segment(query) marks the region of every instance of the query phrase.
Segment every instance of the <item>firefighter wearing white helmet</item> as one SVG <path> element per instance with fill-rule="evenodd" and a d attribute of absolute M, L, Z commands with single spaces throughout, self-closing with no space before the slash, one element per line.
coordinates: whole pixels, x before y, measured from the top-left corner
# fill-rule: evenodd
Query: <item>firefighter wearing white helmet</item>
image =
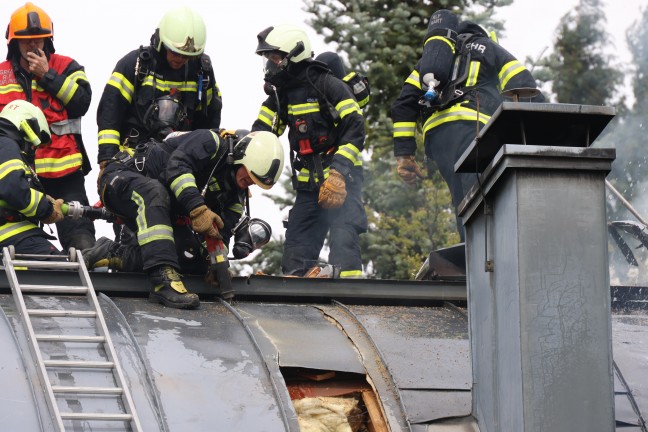
<path fill-rule="evenodd" d="M 276 135 L 266 131 L 261 131 L 257 132 L 252 132 L 240 139 L 234 148 L 234 165 L 240 164 L 244 166 L 251 180 L 257 185 L 263 189 L 270 189 L 278 180 L 283 170 L 284 162 L 284 153 L 281 144 Z"/>
<path fill-rule="evenodd" d="M 59 222 L 64 218 L 61 208 L 63 200 L 56 200 L 45 194 L 43 189 L 30 165 L 33 159 L 34 147 L 45 146 L 51 142 L 50 131 L 44 115 L 40 109 L 25 100 L 15 100 L 6 105 L 0 113 L 0 166 L 4 168 L 0 169 L 0 248 L 12 245 L 17 253 L 34 254 L 56 254 L 61 253 L 47 240 L 52 238 L 37 224 L 41 222 L 47 224 Z"/>
<path fill-rule="evenodd" d="M 220 91 L 216 82 L 211 61 L 204 51 L 207 39 L 206 26 L 200 14 L 188 7 L 177 7 L 165 12 L 151 38 L 150 45 L 132 51 L 118 61 L 109 80 L 104 89 L 97 111 L 98 132 L 98 164 L 103 165 L 117 153 L 125 148 L 134 149 L 138 143 L 154 139 L 159 140 L 172 131 L 189 131 L 197 129 L 216 129 L 220 127 L 222 104 Z M 182 111 L 176 116 L 177 122 L 159 129 L 160 122 L 150 121 L 151 107 L 161 102 L 165 96 L 181 102 Z"/>
<path fill-rule="evenodd" d="M 288 127 L 288 138 L 292 152 L 295 156 L 291 161 L 293 187 L 296 189 L 297 197 L 289 216 L 281 270 L 287 275 L 303 276 L 309 269 L 309 263 L 317 262 L 326 237 L 330 230 L 331 244 L 328 262 L 337 270 L 334 276 L 354 278 L 363 276 L 359 237 L 367 228 L 367 220 L 361 197 L 363 177 L 361 152 L 364 148 L 365 134 L 364 120 L 360 108 L 349 87 L 341 80 L 333 75 L 325 64 L 312 59 L 311 43 L 307 35 L 301 28 L 290 25 L 279 25 L 265 29 L 257 35 L 258 44 L 255 52 L 265 58 L 265 90 L 269 96 L 264 102 L 252 127 L 252 131 L 270 131 L 280 136 Z"/>
<path fill-rule="evenodd" d="M 268 190 L 279 178 L 284 162 L 283 149 L 277 137 L 270 133 L 262 132 L 235 131 L 222 137 L 216 132 L 205 128 L 185 133 L 171 134 L 162 143 L 150 142 L 140 146 L 133 156 L 126 152 L 121 152 L 107 164 L 99 181 L 99 188 L 105 206 L 120 217 L 135 234 L 140 246 L 118 244 L 106 238 L 99 239 L 96 246 L 82 252 L 89 268 L 106 264 L 119 271 L 148 271 L 152 284 L 149 300 L 177 308 L 194 308 L 199 306 L 198 296 L 187 292 L 179 273 L 206 274 L 208 269 L 202 246 L 203 240 L 221 237 L 225 245 L 229 245 L 233 229 L 244 215 L 248 199 L 248 188 L 255 184 Z M 148 227 L 155 227 L 155 234 Z"/>
<path fill-rule="evenodd" d="M 202 18 L 198 13 L 187 7 L 178 7 L 167 12 L 163 17 L 158 26 L 159 37 L 157 46 L 155 47 L 159 52 L 162 44 L 168 50 L 180 55 L 189 57 L 198 56 L 203 53 L 206 41 L 206 29 L 205 24 Z"/>

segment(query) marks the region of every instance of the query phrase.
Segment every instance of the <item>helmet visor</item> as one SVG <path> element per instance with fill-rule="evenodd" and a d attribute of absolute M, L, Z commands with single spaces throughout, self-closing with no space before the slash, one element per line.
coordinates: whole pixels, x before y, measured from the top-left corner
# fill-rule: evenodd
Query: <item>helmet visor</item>
<path fill-rule="evenodd" d="M 262 59 L 263 63 L 263 70 L 266 77 L 271 77 L 279 73 L 282 69 L 281 64 L 285 57 L 285 54 L 279 51 L 268 51 L 263 53 Z"/>

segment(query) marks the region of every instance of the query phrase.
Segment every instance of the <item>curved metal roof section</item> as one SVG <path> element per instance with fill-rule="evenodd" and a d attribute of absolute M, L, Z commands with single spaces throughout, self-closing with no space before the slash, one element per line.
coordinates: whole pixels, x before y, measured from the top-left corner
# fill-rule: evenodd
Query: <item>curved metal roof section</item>
<path fill-rule="evenodd" d="M 377 392 L 386 423 L 391 431 L 478 431 L 476 424 L 470 415 L 472 376 L 467 313 L 461 300 L 455 304 L 445 302 L 447 296 L 456 297 L 457 284 L 404 283 L 405 301 L 399 297 L 397 281 L 375 283 L 374 296 L 368 295 L 372 280 L 363 282 L 292 280 L 261 278 L 234 281 L 238 296 L 232 304 L 219 301 L 203 301 L 200 310 L 177 310 L 150 303 L 140 295 L 147 290 L 142 278 L 113 275 L 115 289 L 99 295 L 101 307 L 141 422 L 146 431 L 203 431 L 218 430 L 271 431 L 299 431 L 299 425 L 286 380 L 285 370 L 297 368 L 328 371 L 360 377 Z M 0 296 L 0 336 L 4 350 L 0 350 L 0 378 L 4 391 L 0 411 L 3 428 L 28 432 L 54 430 L 11 293 L 3 290 Z M 641 422 L 648 412 L 648 320 L 645 310 L 617 311 L 612 316 L 616 394 L 616 416 L 619 431 L 642 431 Z M 54 377 L 61 385 L 99 385 L 111 378 L 104 372 L 71 374 L 59 370 Z M 78 398 L 70 396 L 64 400 L 68 410 L 95 409 L 110 411 L 115 402 L 105 398 Z M 128 430 L 123 423 L 72 421 L 70 431 Z M 55 359 L 73 359 L 83 356 L 78 345 L 52 346 L 46 354 Z M 62 317 L 52 317 L 43 325 L 56 334 L 78 334 L 79 329 L 71 327 Z M 50 308 L 74 309 L 74 297 L 43 296 L 36 301 L 47 303 Z M 102 275 L 100 283 L 109 284 L 110 275 Z M 126 297 L 128 283 L 135 287 Z M 266 281 L 267 295 L 261 294 Z M 335 295 L 326 292 L 331 285 Z"/>

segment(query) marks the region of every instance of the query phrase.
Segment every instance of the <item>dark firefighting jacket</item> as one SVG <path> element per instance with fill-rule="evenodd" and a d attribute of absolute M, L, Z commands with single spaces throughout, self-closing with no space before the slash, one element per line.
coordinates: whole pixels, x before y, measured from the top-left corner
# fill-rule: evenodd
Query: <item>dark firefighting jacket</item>
<path fill-rule="evenodd" d="M 50 127 L 52 135 L 52 143 L 36 150 L 35 168 L 38 175 L 45 178 L 56 178 L 68 175 L 82 168 L 87 173 L 90 169 L 81 138 L 81 118 L 87 111 L 91 102 L 91 88 L 83 68 L 74 60 L 68 57 L 56 54 L 48 54 L 50 71 L 39 81 L 22 68 L 17 61 L 5 61 L 0 64 L 0 110 L 11 101 L 18 99 L 30 101 L 42 110 Z"/>
<path fill-rule="evenodd" d="M 328 175 L 329 169 L 333 168 L 348 178 L 352 168 L 362 166 L 361 152 L 364 148 L 365 134 L 364 118 L 358 105 L 348 86 L 342 81 L 314 62 L 306 61 L 295 74 L 284 81 L 278 89 L 279 102 L 275 96 L 271 95 L 263 102 L 257 120 L 253 123 L 252 131 L 265 130 L 281 135 L 288 126 L 288 136 L 291 152 L 293 171 L 297 181 L 293 181 L 294 187 L 302 189 L 315 189 Z M 323 179 L 318 172 L 321 166 Z"/>
<path fill-rule="evenodd" d="M 174 200 L 172 207 L 173 216 L 187 216 L 192 209 L 204 204 L 233 225 L 243 214 L 247 190 L 238 188 L 235 177 L 237 167 L 226 161 L 229 149 L 224 140 L 220 138 L 217 133 L 210 130 L 201 129 L 169 138 L 163 142 L 151 141 L 145 145 L 140 145 L 129 160 L 127 152 L 121 152 L 117 157 L 124 156 L 127 165 L 147 176 L 161 181 L 169 189 Z M 201 194 L 203 189 L 206 190 L 204 198 Z"/>
<path fill-rule="evenodd" d="M 503 100 L 501 93 L 507 90 L 518 88 L 537 88 L 536 83 L 530 72 L 516 58 L 488 36 L 480 27 L 472 23 L 464 22 L 460 27 L 461 43 L 457 45 L 455 55 L 459 56 L 460 70 L 466 71 L 466 79 L 454 85 L 453 94 L 458 96 L 447 106 L 442 106 L 435 109 L 427 109 L 418 103 L 424 93 L 420 80 L 418 63 L 407 78 L 397 99 L 392 105 L 391 114 L 394 126 L 394 156 L 413 155 L 416 150 L 415 133 L 417 121 L 421 119 L 423 132 L 426 136 L 437 128 L 449 122 L 460 121 L 478 121 L 485 125 Z M 541 95 L 537 99 L 538 103 L 543 100 Z"/>
<path fill-rule="evenodd" d="M 119 60 L 105 88 L 97 110 L 98 136 L 98 162 L 108 160 L 123 148 L 127 137 L 133 146 L 138 142 L 147 141 L 153 136 L 144 122 L 146 112 L 156 98 L 178 91 L 187 114 L 178 130 L 185 131 L 200 129 L 218 129 L 220 125 L 222 104 L 220 91 L 217 85 L 209 57 L 204 54 L 198 58 L 189 60 L 180 70 L 174 70 L 169 66 L 164 55 L 154 49 L 146 47 L 131 52 Z"/>
<path fill-rule="evenodd" d="M 36 178 L 35 174 L 30 168 L 20 149 L 17 139 L 13 137 L 14 133 L 0 129 L 0 244 L 9 240 L 14 243 L 24 238 L 36 235 L 48 236 L 38 225 L 38 221 L 46 218 L 52 214 L 53 206 L 48 200 Z"/>

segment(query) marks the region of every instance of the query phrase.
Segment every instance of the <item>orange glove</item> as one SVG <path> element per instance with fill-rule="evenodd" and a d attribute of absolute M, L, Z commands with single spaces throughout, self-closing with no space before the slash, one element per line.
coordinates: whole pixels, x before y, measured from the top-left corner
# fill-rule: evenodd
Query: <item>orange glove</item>
<path fill-rule="evenodd" d="M 406 156 L 396 156 L 397 166 L 397 173 L 406 184 L 412 186 L 416 185 L 417 182 L 425 178 L 416 161 L 414 155 L 410 155 Z"/>
<path fill-rule="evenodd" d="M 320 188 L 318 200 L 318 203 L 322 208 L 331 209 L 337 208 L 343 205 L 347 194 L 344 176 L 334 169 L 330 169 L 329 175 Z"/>
<path fill-rule="evenodd" d="M 63 220 L 64 218 L 61 208 L 64 203 L 63 199 L 55 199 L 48 195 L 46 195 L 46 199 L 51 203 L 53 208 L 51 214 L 47 217 L 40 221 L 44 224 L 50 224 L 59 222 Z"/>
<path fill-rule="evenodd" d="M 214 226 L 214 222 L 221 230 L 224 226 L 222 219 L 205 205 L 204 204 L 198 207 L 197 207 L 190 212 L 190 217 L 193 231 L 213 238 L 222 239 L 222 237 Z"/>

